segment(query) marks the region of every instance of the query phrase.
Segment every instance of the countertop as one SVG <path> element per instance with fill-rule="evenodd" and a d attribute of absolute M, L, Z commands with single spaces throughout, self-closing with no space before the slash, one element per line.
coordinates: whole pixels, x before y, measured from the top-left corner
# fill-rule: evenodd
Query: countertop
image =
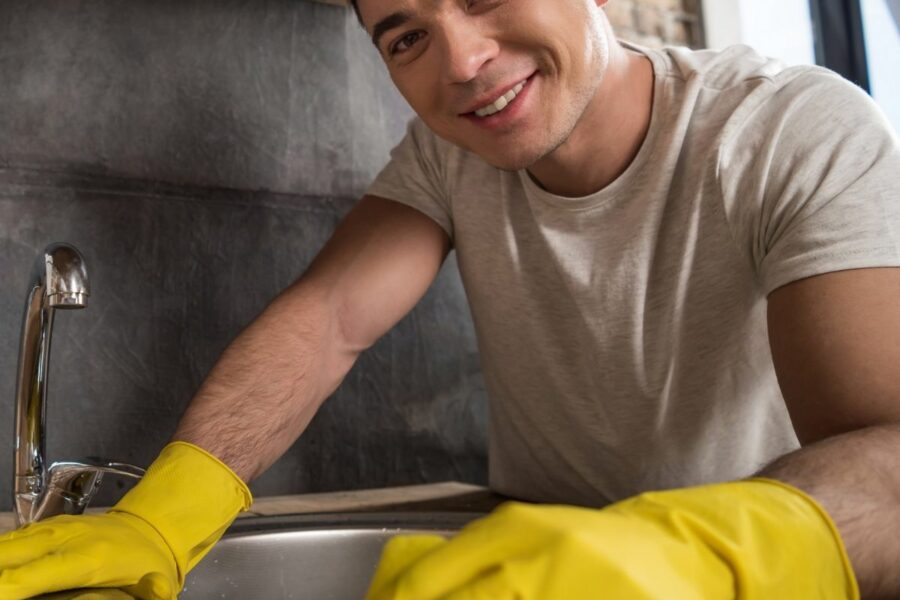
<path fill-rule="evenodd" d="M 361 490 L 265 497 L 257 498 L 250 509 L 237 517 L 346 512 L 388 512 L 405 511 L 488 512 L 507 499 L 484 487 L 457 482 L 439 483 Z M 13 513 L 0 513 L 0 532 L 12 529 L 14 524 Z M 89 509 L 87 513 L 103 513 L 106 509 L 102 507 Z"/>

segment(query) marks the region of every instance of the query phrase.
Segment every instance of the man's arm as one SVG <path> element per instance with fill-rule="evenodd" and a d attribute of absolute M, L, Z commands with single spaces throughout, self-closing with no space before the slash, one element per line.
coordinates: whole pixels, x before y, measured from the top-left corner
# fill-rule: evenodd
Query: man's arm
<path fill-rule="evenodd" d="M 246 483 L 273 463 L 304 429 L 323 400 L 337 387 L 357 356 L 410 309 L 430 285 L 449 249 L 449 238 L 438 225 L 412 209 L 381 198 L 365 197 L 349 214 L 307 272 L 299 281 L 279 296 L 227 349 L 185 414 L 172 443 L 166 445 L 140 482 L 104 515 L 57 516 L 0 536 L 0 599 L 20 600 L 49 592 L 74 588 L 117 587 L 145 600 L 173 600 L 183 586 L 187 573 L 205 556 L 240 511 L 248 508 L 252 499 Z"/>
<path fill-rule="evenodd" d="M 365 196 L 347 216 L 304 276 L 281 294 L 228 347 L 203 384 L 179 424 L 173 439 L 194 443 L 221 459 L 247 482 L 262 473 L 294 442 L 310 421 L 322 402 L 336 389 L 359 355 L 400 319 L 416 304 L 433 280 L 449 250 L 449 237 L 435 222 L 413 209 L 379 197 Z"/>
<path fill-rule="evenodd" d="M 805 279 L 780 288 L 769 296 L 768 316 L 770 342 L 778 378 L 794 427 L 804 448 L 782 457 L 760 473 L 800 488 L 818 500 L 836 523 L 855 571 L 863 598 L 900 598 L 900 406 L 900 268 L 843 271 Z"/>

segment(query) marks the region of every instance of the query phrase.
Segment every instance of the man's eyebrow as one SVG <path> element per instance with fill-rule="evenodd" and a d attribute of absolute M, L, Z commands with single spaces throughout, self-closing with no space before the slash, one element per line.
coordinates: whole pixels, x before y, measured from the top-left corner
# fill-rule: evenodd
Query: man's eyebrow
<path fill-rule="evenodd" d="M 393 13 L 382 19 L 373 28 L 372 40 L 374 45 L 379 49 L 379 43 L 381 38 L 386 32 L 403 24 L 410 20 L 412 16 L 409 12 L 403 11 L 399 11 Z"/>

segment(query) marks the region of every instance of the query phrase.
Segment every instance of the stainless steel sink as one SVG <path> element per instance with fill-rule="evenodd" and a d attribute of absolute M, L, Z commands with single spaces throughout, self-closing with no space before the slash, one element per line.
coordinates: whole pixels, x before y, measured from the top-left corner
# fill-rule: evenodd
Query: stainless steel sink
<path fill-rule="evenodd" d="M 481 517 L 484 513 L 424 513 L 355 513 L 243 518 L 236 521 L 221 540 L 188 576 L 180 600 L 362 600 L 375 570 L 384 544 L 394 535 L 427 533 L 450 536 L 472 520 Z M 123 600 L 131 597 L 119 591 L 80 590 L 40 596 L 44 600 Z"/>
<path fill-rule="evenodd" d="M 383 545 L 392 537 L 399 534 L 429 533 L 450 536 L 470 521 L 483 515 L 474 513 L 367 513 L 248 518 L 238 521 L 200 564 L 189 574 L 183 593 L 178 597 L 183 600 L 228 599 L 279 600 L 283 599 L 348 600 L 361 600 L 375 571 Z"/>

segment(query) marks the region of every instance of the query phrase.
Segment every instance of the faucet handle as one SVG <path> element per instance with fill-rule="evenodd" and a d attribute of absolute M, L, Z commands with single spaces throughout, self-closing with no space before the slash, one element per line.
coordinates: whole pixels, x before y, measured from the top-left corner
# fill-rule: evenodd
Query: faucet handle
<path fill-rule="evenodd" d="M 109 474 L 139 479 L 143 476 L 145 470 L 134 465 L 93 457 L 78 461 L 62 461 L 53 463 L 48 470 L 48 486 L 42 502 L 31 520 L 36 520 L 58 514 L 82 514 L 99 487 L 105 474 Z"/>
<path fill-rule="evenodd" d="M 129 464 L 96 457 L 90 457 L 77 461 L 59 461 L 52 464 L 50 468 L 51 473 L 55 469 L 63 473 L 69 472 L 71 470 L 92 470 L 101 473 L 113 474 L 136 479 L 140 479 L 145 473 L 145 469 Z"/>

